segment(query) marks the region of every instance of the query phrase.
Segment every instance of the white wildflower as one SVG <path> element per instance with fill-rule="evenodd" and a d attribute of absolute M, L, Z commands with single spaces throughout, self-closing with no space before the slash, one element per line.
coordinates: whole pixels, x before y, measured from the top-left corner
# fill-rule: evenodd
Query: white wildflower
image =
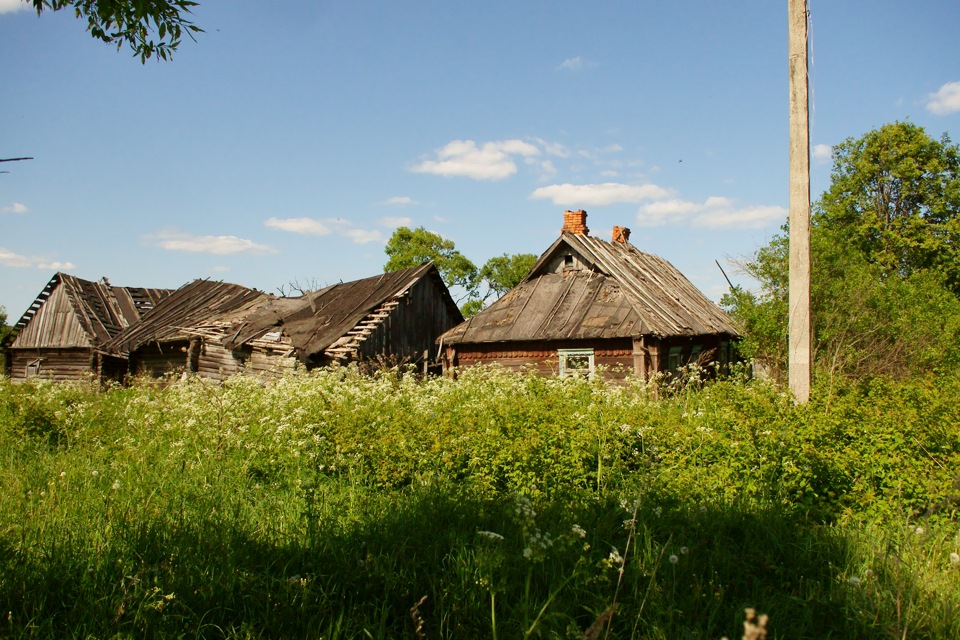
<path fill-rule="evenodd" d="M 91 475 L 95 477 L 99 475 L 99 474 L 98 470 L 93 470 L 91 473 Z"/>
<path fill-rule="evenodd" d="M 617 548 L 613 547 L 608 557 L 609 561 L 614 564 L 622 565 L 624 561 Z"/>
<path fill-rule="evenodd" d="M 121 485 L 119 481 L 120 480 L 115 480 L 113 484 L 112 483 L 112 488 L 113 490 L 117 490 L 119 489 Z"/>
<path fill-rule="evenodd" d="M 682 555 L 686 555 L 689 551 L 688 547 L 684 546 L 683 545 L 680 549 L 680 552 Z"/>
<path fill-rule="evenodd" d="M 676 564 L 680 561 L 679 560 L 678 556 L 674 554 L 671 554 L 668 559 L 671 564 Z"/>
<path fill-rule="evenodd" d="M 848 579 L 848 584 L 855 586 L 859 586 L 861 583 L 860 577 L 852 576 Z"/>
<path fill-rule="evenodd" d="M 952 552 L 949 557 L 950 557 L 950 561 L 952 565 L 956 565 L 960 564 L 960 555 L 956 552 Z"/>
<path fill-rule="evenodd" d="M 65 471 L 61 471 L 59 475 L 59 477 L 63 478 L 64 477 L 67 475 Z"/>
<path fill-rule="evenodd" d="M 500 541 L 505 540 L 503 536 L 495 532 L 489 531 L 477 531 L 478 535 L 488 539 L 496 541 Z"/>
<path fill-rule="evenodd" d="M 925 530 L 922 526 L 918 526 L 915 530 L 916 535 L 920 536 L 924 534 Z"/>
<path fill-rule="evenodd" d="M 574 524 L 571 529 L 571 533 L 582 539 L 586 537 L 586 532 L 579 524 Z"/>

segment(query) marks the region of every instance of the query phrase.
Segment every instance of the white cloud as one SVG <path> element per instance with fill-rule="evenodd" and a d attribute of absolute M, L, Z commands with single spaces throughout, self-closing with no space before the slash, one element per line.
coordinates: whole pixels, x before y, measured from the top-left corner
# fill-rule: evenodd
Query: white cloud
<path fill-rule="evenodd" d="M 569 58 L 563 61 L 557 68 L 558 70 L 577 71 L 581 70 L 584 66 L 584 61 L 580 56 L 576 56 L 578 57 Z"/>
<path fill-rule="evenodd" d="M 25 10 L 32 9 L 32 5 L 23 0 L 0 0 L 0 14 L 11 13 Z"/>
<path fill-rule="evenodd" d="M 329 235 L 332 231 L 329 225 L 331 221 L 323 221 L 312 218 L 306 217 L 279 219 L 275 217 L 271 217 L 264 222 L 266 227 L 298 234 L 321 236 Z"/>
<path fill-rule="evenodd" d="M 832 148 L 830 145 L 822 144 L 817 144 L 812 147 L 811 155 L 814 161 L 825 162 L 830 160 L 832 156 Z"/>
<path fill-rule="evenodd" d="M 267 245 L 259 244 L 249 240 L 230 235 L 212 236 L 214 235 L 197 236 L 186 233 L 174 231 L 163 231 L 147 236 L 147 239 L 152 241 L 156 246 L 167 250 L 193 253 L 207 253 L 217 255 L 224 255 L 242 253 L 247 253 L 255 255 L 263 255 L 277 252 L 274 248 Z"/>
<path fill-rule="evenodd" d="M 480 145 L 472 140 L 455 140 L 435 151 L 436 159 L 424 161 L 410 168 L 412 172 L 448 176 L 461 176 L 479 180 L 501 180 L 517 172 L 517 165 L 512 157 L 517 156 L 529 158 L 541 155 L 540 149 L 532 144 L 518 139 L 489 142 Z"/>
<path fill-rule="evenodd" d="M 403 226 L 409 227 L 413 222 L 412 218 L 400 216 L 387 216 L 380 219 L 379 222 L 383 227 L 394 229 Z"/>
<path fill-rule="evenodd" d="M 666 197 L 669 193 L 664 189 L 654 184 L 638 185 L 610 183 L 576 185 L 568 183 L 537 188 L 530 196 L 531 199 L 551 199 L 554 204 L 566 206 L 601 206 L 622 203 L 637 203 L 648 200 Z"/>
<path fill-rule="evenodd" d="M 0 207 L 0 214 L 25 214 L 29 212 L 29 208 L 27 206 L 20 203 L 15 202 L 9 206 Z"/>
<path fill-rule="evenodd" d="M 20 268 L 35 268 L 45 270 L 65 270 L 74 269 L 76 265 L 70 262 L 48 261 L 38 257 L 30 257 L 17 254 L 4 248 L 0 248 L 0 266 Z"/>
<path fill-rule="evenodd" d="M 211 268 L 211 271 L 217 273 L 224 273 L 229 271 L 232 269 L 228 266 L 220 265 L 216 265 Z"/>
<path fill-rule="evenodd" d="M 762 228 L 774 223 L 782 222 L 788 214 L 787 210 L 778 206 L 758 206 L 738 208 L 733 200 L 727 198 L 714 196 L 709 198 L 701 204 L 685 200 L 673 199 L 654 202 L 643 206 L 638 212 L 637 221 L 642 226 L 658 226 L 670 224 L 690 223 L 695 226 L 711 228 L 733 227 L 742 228 Z"/>
<path fill-rule="evenodd" d="M 39 269 L 46 270 L 63 271 L 73 269 L 77 266 L 70 262 L 64 262 L 54 261 L 52 262 L 37 262 L 34 266 Z"/>
<path fill-rule="evenodd" d="M 935 93 L 928 94 L 927 110 L 937 115 L 948 115 L 954 113 L 960 112 L 960 82 L 955 81 L 946 83 Z"/>
<path fill-rule="evenodd" d="M 360 244 L 365 244 L 370 242 L 383 241 L 383 234 L 378 230 L 367 230 L 355 228 L 353 229 L 349 229 L 343 232 L 342 235 L 350 239 L 355 243 Z"/>
<path fill-rule="evenodd" d="M 382 204 L 390 206 L 403 206 L 417 204 L 411 197 L 407 196 L 395 196 L 387 199 Z"/>

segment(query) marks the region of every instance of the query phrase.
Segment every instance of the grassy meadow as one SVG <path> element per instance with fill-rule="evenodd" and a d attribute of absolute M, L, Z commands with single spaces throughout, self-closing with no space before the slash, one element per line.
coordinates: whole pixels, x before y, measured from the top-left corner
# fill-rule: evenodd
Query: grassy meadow
<path fill-rule="evenodd" d="M 194 380 L 101 390 L 88 385 L 0 384 L 0 638 L 697 638 L 740 638 L 747 606 L 769 615 L 768 638 L 959 638 L 960 625 L 960 377 L 953 373 L 900 382 L 878 380 L 816 391 L 812 403 L 799 408 L 775 385 L 746 380 L 682 385 L 654 399 L 649 388 L 471 370 L 455 381 L 384 372 L 370 377 L 344 368 L 291 376 L 270 383 L 236 377 L 221 385 Z"/>

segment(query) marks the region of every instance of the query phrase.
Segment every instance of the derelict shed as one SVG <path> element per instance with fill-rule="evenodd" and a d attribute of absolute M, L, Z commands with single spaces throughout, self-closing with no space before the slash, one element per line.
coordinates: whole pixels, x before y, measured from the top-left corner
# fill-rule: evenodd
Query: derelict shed
<path fill-rule="evenodd" d="M 657 256 L 640 251 L 629 242 L 629 229 L 614 226 L 612 241 L 608 242 L 588 235 L 585 211 L 567 211 L 561 235 L 541 256 L 523 282 L 485 310 L 440 337 L 446 369 L 495 362 L 512 369 L 534 367 L 543 374 L 566 375 L 583 372 L 591 376 L 599 364 L 608 368 L 608 378 L 673 371 L 690 362 L 727 364 L 734 356 L 732 345 L 740 335 L 726 314 L 667 261 Z"/>
<path fill-rule="evenodd" d="M 223 346 L 232 349 L 243 348 L 274 334 L 291 346 L 295 357 L 308 368 L 352 361 L 379 360 L 395 363 L 427 364 L 437 336 L 464 320 L 433 262 L 420 266 L 326 287 L 298 298 L 266 300 L 248 315 L 234 323 L 224 335 Z"/>
<path fill-rule="evenodd" d="M 256 303 L 274 296 L 236 284 L 198 279 L 182 286 L 133 326 L 122 332 L 105 346 L 117 357 L 128 360 L 129 372 L 157 377 L 186 371 L 197 372 L 208 377 L 219 378 L 236 373 L 246 364 L 245 354 L 232 352 L 219 345 L 223 329 L 231 324 L 233 318 L 246 312 Z"/>
<path fill-rule="evenodd" d="M 179 371 L 193 372 L 217 380 L 240 372 L 272 376 L 298 369 L 382 358 L 388 361 L 424 364 L 438 336 L 464 319 L 432 262 L 422 266 L 350 282 L 335 284 L 297 298 L 277 297 L 233 284 L 197 280 L 176 291 L 161 305 L 108 345 L 119 355 L 128 352 L 131 371 L 160 376 Z"/>
<path fill-rule="evenodd" d="M 170 294 L 170 290 L 111 286 L 106 279 L 94 282 L 63 273 L 56 273 L 14 327 L 14 338 L 7 348 L 7 374 L 14 380 L 36 377 L 59 381 L 82 379 L 93 374 L 103 378 L 115 378 L 125 367 L 117 368 L 107 356 L 105 345 L 125 328 L 135 323 Z"/>

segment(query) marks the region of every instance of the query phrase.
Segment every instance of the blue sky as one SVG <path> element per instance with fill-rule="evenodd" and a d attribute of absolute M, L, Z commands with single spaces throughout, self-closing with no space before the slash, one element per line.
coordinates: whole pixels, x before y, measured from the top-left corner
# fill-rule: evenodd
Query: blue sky
<path fill-rule="evenodd" d="M 193 19 L 206 32 L 184 42 L 172 62 L 142 64 L 128 52 L 93 40 L 69 11 L 36 16 L 17 0 L 0 0 L 0 158 L 34 156 L 33 161 L 0 164 L 0 239 L 0 301 L 14 322 L 58 268 L 89 280 L 107 276 L 113 284 L 174 288 L 199 276 L 227 280 L 275 293 L 290 281 L 323 284 L 375 275 L 383 269 L 385 241 L 397 225 L 423 226 L 450 239 L 477 265 L 500 253 L 542 253 L 558 235 L 564 209 L 587 209 L 590 232 L 608 240 L 612 225 L 629 226 L 635 246 L 668 259 L 715 300 L 726 288 L 717 259 L 736 283 L 748 284 L 730 263 L 769 240 L 786 219 L 788 200 L 787 0 L 736 0 L 731 2 L 561 1 L 409 2 L 200 0 Z M 937 137 L 960 131 L 960 4 L 953 0 L 811 0 L 813 200 L 829 185 L 829 146 L 892 121 L 909 119 Z"/>

